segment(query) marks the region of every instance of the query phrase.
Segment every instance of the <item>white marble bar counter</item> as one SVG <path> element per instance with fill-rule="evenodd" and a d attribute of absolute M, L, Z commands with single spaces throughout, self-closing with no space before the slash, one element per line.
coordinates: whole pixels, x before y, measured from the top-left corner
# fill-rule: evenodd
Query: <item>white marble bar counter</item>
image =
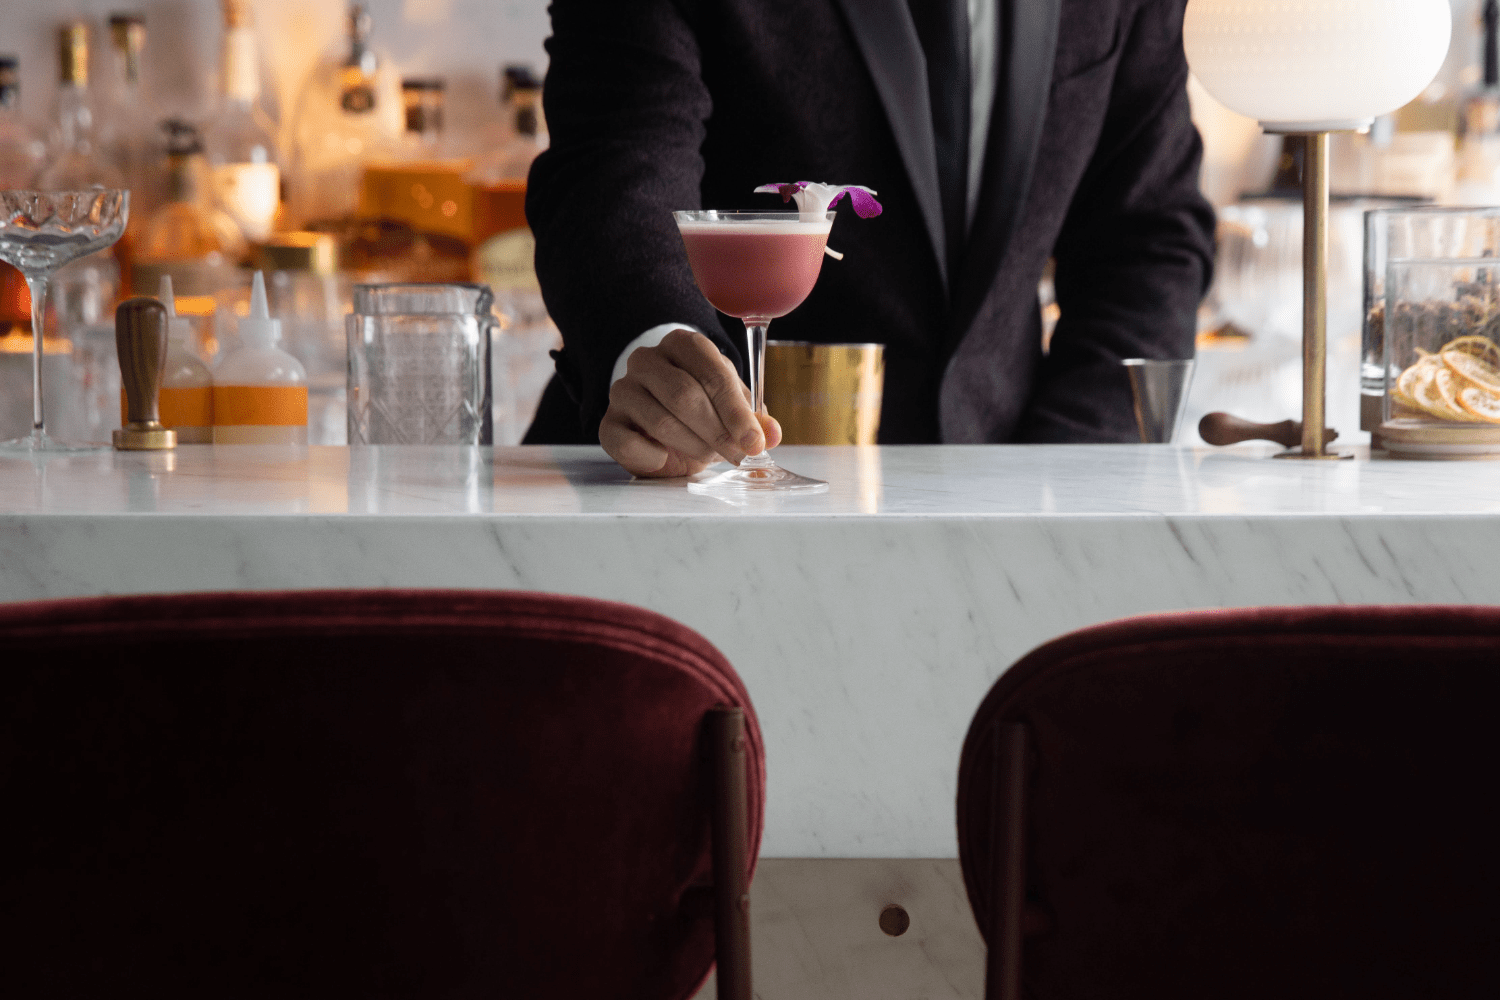
<path fill-rule="evenodd" d="M 1077 627 L 1127 615 L 1167 609 L 1282 604 L 1500 601 L 1500 463 L 1272 461 L 1268 449 L 1250 446 L 1220 451 L 1151 446 L 782 448 L 782 464 L 833 484 L 827 496 L 756 500 L 739 506 L 689 494 L 680 481 L 632 481 L 597 449 L 277 448 L 198 446 L 169 455 L 119 454 L 0 459 L 0 601 L 139 592 L 340 587 L 519 588 L 588 595 L 644 605 L 686 623 L 718 645 L 745 678 L 766 734 L 770 794 L 763 854 L 772 858 L 950 858 L 956 855 L 953 803 L 959 746 L 972 713 L 995 676 L 1035 645 Z"/>

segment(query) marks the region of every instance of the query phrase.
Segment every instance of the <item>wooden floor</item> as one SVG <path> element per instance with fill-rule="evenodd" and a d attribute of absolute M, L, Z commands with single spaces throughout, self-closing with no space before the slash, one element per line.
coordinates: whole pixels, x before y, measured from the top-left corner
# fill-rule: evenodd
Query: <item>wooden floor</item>
<path fill-rule="evenodd" d="M 983 990 L 985 950 L 969 906 L 956 859 L 761 859 L 752 887 L 752 958 L 755 994 L 773 1000 L 981 1000 Z M 881 912 L 894 905 L 905 911 L 909 925 L 896 937 L 882 929 Z M 696 1000 L 716 998 L 712 976 Z M 900 915 L 892 912 L 885 921 L 892 929 L 901 926 Z"/>

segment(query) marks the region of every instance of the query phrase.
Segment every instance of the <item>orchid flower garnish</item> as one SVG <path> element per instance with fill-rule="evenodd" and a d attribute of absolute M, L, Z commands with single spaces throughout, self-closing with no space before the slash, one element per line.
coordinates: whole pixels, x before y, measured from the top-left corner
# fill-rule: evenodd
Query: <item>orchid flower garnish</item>
<path fill-rule="evenodd" d="M 881 214 L 883 208 L 874 196 L 876 192 L 868 187 L 857 185 L 833 185 L 815 182 L 800 181 L 789 183 L 775 183 L 762 185 L 754 189 L 756 193 L 779 193 L 784 203 L 795 200 L 801 213 L 822 214 L 835 206 L 847 194 L 857 215 L 862 218 L 871 218 Z"/>

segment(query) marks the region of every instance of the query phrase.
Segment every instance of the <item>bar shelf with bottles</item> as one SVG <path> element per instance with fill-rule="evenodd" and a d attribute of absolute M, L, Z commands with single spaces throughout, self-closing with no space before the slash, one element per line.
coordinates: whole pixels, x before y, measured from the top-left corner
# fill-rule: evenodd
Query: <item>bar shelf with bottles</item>
<path fill-rule="evenodd" d="M 115 251 L 79 261 L 60 272 L 47 352 L 72 356 L 73 364 L 53 366 L 74 385 L 61 387 L 61 410 L 75 409 L 72 435 L 106 441 L 117 418 L 118 375 L 104 333 L 115 303 L 132 294 L 155 294 L 163 277 L 175 288 L 177 313 L 191 328 L 188 344 L 211 367 L 236 346 L 238 325 L 248 312 L 252 269 L 264 269 L 272 313 L 281 322 L 285 346 L 308 370 L 310 443 L 343 443 L 344 322 L 356 282 L 477 281 L 493 287 L 498 320 L 494 357 L 496 444 L 518 442 L 552 369 L 547 352 L 561 341 L 545 310 L 532 266 L 534 246 L 524 215 L 526 172 L 546 143 L 539 77 L 529 65 L 502 66 L 495 123 L 468 136 L 445 133 L 446 80 L 437 75 L 403 76 L 378 48 L 377 27 L 363 5 L 350 6 L 343 49 L 318 61 L 283 109 L 267 85 L 272 67 L 257 39 L 250 0 L 223 0 L 217 93 L 210 113 L 194 113 L 191 99 L 145 101 L 140 77 L 154 56 L 144 15 L 120 12 L 99 23 L 77 20 L 58 25 L 60 80 L 45 121 L 21 114 L 18 56 L 0 53 L 0 188 L 129 187 L 132 219 Z M 17 272 L 0 263 L 0 423 L 20 390 L 3 364 L 7 352 L 30 352 L 29 297 Z"/>

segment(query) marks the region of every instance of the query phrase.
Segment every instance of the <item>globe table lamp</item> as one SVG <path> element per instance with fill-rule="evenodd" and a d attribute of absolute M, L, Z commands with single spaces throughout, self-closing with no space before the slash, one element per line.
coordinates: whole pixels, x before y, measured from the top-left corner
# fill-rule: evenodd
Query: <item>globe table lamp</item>
<path fill-rule="evenodd" d="M 1232 110 L 1257 120 L 1266 132 L 1301 136 L 1303 143 L 1303 407 L 1300 451 L 1287 456 L 1314 459 L 1350 457 L 1326 451 L 1324 436 L 1326 381 L 1326 302 L 1328 186 L 1328 132 L 1366 129 L 1375 117 L 1394 111 L 1416 97 L 1433 80 L 1447 53 L 1451 31 L 1449 0 L 1188 0 L 1183 31 L 1188 65 L 1209 93 Z"/>

